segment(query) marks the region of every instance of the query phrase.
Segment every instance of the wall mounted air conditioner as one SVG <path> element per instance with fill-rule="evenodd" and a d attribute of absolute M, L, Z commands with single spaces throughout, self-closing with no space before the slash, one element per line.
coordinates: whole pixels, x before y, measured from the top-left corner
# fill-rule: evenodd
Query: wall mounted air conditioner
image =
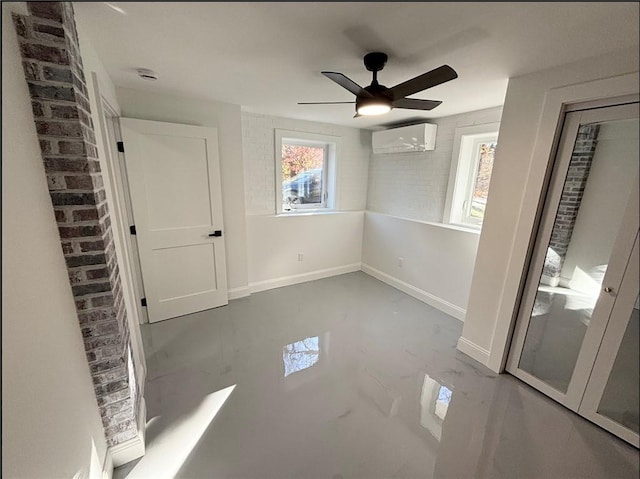
<path fill-rule="evenodd" d="M 372 145 L 374 154 L 404 153 L 409 152 L 430 151 L 435 149 L 435 145 L 437 125 L 433 124 L 425 123 L 395 128 L 379 131 L 374 131 L 372 135 Z"/>

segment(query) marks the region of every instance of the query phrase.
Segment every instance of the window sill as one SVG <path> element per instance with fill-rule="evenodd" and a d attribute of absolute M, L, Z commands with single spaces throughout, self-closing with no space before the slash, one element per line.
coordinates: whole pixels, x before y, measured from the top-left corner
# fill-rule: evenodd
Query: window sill
<path fill-rule="evenodd" d="M 481 232 L 482 227 L 480 226 L 475 226 L 453 223 L 434 223 L 434 224 L 459 230 L 474 233 L 480 234 Z"/>
<path fill-rule="evenodd" d="M 348 213 L 351 211 L 336 210 L 334 209 L 320 208 L 317 209 L 310 209 L 296 210 L 288 212 L 284 212 L 278 213 L 273 216 L 280 217 L 285 217 L 308 216 L 327 215 Z"/>
<path fill-rule="evenodd" d="M 416 219 L 387 214 L 369 210 L 367 210 L 366 213 L 390 217 L 427 225 L 442 228 L 464 232 L 469 233 L 480 235 L 481 233 L 481 228 L 477 228 L 469 226 L 450 223 L 435 222 Z"/>

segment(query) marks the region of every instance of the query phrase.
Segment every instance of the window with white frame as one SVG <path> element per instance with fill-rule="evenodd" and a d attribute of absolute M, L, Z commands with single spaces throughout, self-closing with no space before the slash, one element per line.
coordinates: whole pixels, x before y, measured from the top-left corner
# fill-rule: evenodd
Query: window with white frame
<path fill-rule="evenodd" d="M 276 130 L 276 185 L 277 213 L 287 213 L 302 210 L 334 208 L 334 189 L 335 177 L 334 173 L 338 142 L 338 138 L 329 136 L 309 133 L 281 130 Z"/>
<path fill-rule="evenodd" d="M 444 218 L 444 222 L 469 227 L 480 228 L 482 224 L 488 196 L 489 186 L 493 165 L 493 161 L 498 140 L 499 123 L 492 123 L 456 129 L 454 146 Z"/>

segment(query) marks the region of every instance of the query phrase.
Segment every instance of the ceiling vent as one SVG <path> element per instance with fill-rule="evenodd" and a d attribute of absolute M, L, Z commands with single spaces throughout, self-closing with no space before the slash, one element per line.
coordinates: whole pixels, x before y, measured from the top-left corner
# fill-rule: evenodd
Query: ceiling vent
<path fill-rule="evenodd" d="M 435 149 L 435 145 L 437 125 L 426 123 L 413 125 L 373 132 L 372 137 L 372 145 L 374 154 L 383 154 L 412 152 L 431 151 Z"/>

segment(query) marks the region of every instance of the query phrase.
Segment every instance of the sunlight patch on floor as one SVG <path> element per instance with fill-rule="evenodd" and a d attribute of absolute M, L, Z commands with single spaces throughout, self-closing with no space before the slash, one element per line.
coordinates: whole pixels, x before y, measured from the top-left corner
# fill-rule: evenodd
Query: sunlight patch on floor
<path fill-rule="evenodd" d="M 127 479 L 170 479 L 174 478 L 212 421 L 235 389 L 235 384 L 219 391 L 207 395 L 195 409 L 186 415 L 181 417 L 177 423 L 166 426 L 164 430 L 147 445 L 145 454 L 127 476 Z M 154 422 L 162 418 L 152 418 L 149 422 L 148 427 Z"/>

